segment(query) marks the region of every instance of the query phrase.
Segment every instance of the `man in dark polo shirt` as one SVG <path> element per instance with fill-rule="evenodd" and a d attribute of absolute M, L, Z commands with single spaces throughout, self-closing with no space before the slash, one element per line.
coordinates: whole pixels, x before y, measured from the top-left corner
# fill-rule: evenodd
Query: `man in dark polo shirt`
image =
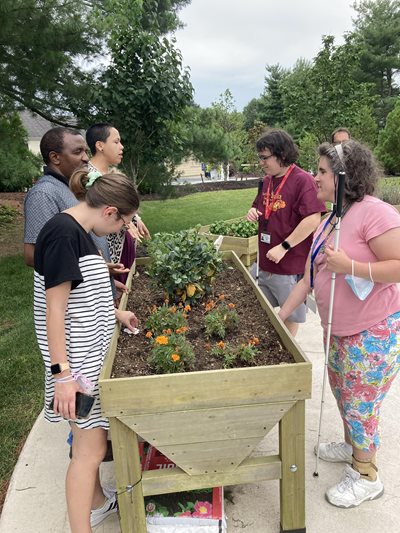
<path fill-rule="evenodd" d="M 79 202 L 69 188 L 69 180 L 72 174 L 76 169 L 89 163 L 86 142 L 79 131 L 63 127 L 55 127 L 44 134 L 40 143 L 40 149 L 45 165 L 44 174 L 29 191 L 26 196 L 24 206 L 25 221 L 24 238 L 24 259 L 26 264 L 33 267 L 34 251 L 37 238 L 44 224 L 56 214 L 77 204 Z M 101 251 L 105 260 L 110 261 L 109 251 L 106 239 L 91 235 L 96 245 Z M 112 282 L 113 292 L 116 291 Z"/>
<path fill-rule="evenodd" d="M 275 307 L 282 305 L 305 271 L 305 265 L 312 242 L 312 234 L 319 225 L 321 213 L 325 211 L 325 205 L 317 199 L 317 191 L 313 176 L 303 170 L 295 164 L 298 154 L 297 148 L 289 134 L 282 130 L 272 129 L 265 133 L 256 143 L 260 164 L 265 174 L 262 189 L 257 196 L 247 214 L 247 220 L 258 221 L 259 227 L 258 241 L 259 251 L 258 256 L 259 276 L 258 280 L 259 286 L 271 304 Z M 294 337 L 297 332 L 299 323 L 306 322 L 306 306 L 302 303 L 284 323 Z M 251 274 L 256 278 L 257 265 L 252 266 Z"/>

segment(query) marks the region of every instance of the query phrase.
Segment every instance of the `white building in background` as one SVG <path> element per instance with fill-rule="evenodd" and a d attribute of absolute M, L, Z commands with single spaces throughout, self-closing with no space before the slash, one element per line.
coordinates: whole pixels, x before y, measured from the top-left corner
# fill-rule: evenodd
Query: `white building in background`
<path fill-rule="evenodd" d="M 34 114 L 27 110 L 25 110 L 20 112 L 20 117 L 23 124 L 27 132 L 28 136 L 28 146 L 31 151 L 36 155 L 40 154 L 40 149 L 39 147 L 42 136 L 50 129 L 56 126 L 56 125 L 36 114 Z"/>

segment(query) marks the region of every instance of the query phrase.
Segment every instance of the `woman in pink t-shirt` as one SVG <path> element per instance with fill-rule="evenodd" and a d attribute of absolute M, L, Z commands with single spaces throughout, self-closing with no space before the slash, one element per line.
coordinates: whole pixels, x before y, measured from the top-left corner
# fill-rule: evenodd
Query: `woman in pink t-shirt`
<path fill-rule="evenodd" d="M 335 253 L 333 246 L 335 219 L 334 214 L 322 223 L 315 236 L 306 267 L 307 275 L 299 282 L 283 306 L 279 314 L 283 321 L 302 302 L 313 287 L 323 329 L 326 334 L 332 271 L 337 273 L 336 278 L 328 367 L 330 385 L 337 402 L 344 426 L 344 443 L 320 443 L 319 456 L 329 462 L 347 462 L 341 482 L 326 491 L 327 500 L 335 506 L 349 508 L 383 495 L 383 485 L 379 478 L 376 463 L 376 451 L 379 446 L 379 416 L 382 402 L 400 368 L 400 292 L 396 283 L 400 283 L 400 216 L 396 209 L 373 196 L 378 177 L 377 167 L 371 151 L 353 139 L 336 146 L 325 143 L 319 147 L 319 167 L 316 179 L 319 200 L 334 202 L 338 172 L 346 172 L 343 214 L 341 222 L 339 248 Z"/>

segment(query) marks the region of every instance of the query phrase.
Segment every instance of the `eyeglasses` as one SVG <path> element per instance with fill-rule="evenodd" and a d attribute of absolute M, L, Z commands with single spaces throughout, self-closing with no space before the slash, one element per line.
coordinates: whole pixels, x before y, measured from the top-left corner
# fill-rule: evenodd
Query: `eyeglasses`
<path fill-rule="evenodd" d="M 266 161 L 270 158 L 274 156 L 274 154 L 272 154 L 267 156 L 259 154 L 258 155 L 258 159 L 261 161 Z"/>
<path fill-rule="evenodd" d="M 123 222 L 122 229 L 126 230 L 127 232 L 130 228 L 130 225 L 131 221 L 127 222 L 125 220 L 119 211 L 117 209 L 117 213 L 120 218 Z"/>

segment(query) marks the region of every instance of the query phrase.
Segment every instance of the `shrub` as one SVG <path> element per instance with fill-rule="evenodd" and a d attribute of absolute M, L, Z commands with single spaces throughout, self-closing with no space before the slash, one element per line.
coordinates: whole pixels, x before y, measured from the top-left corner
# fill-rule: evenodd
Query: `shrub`
<path fill-rule="evenodd" d="M 11 206 L 7 205 L 0 205 L 0 227 L 4 227 L 14 222 L 14 221 L 18 216 L 19 215 L 18 210 Z"/>
<path fill-rule="evenodd" d="M 213 281 L 216 273 L 224 268 L 221 256 L 216 250 L 213 244 L 204 236 L 199 234 L 198 228 L 172 233 L 160 233 L 155 235 L 149 245 L 148 250 L 151 261 L 148 273 L 155 283 L 165 291 L 169 299 L 175 302 L 192 302 L 200 299 L 203 295 L 211 293 Z"/>

